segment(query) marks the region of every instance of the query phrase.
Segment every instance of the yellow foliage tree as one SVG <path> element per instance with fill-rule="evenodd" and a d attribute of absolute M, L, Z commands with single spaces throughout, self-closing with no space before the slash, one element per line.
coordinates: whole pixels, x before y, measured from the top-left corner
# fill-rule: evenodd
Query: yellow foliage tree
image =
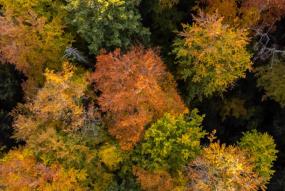
<path fill-rule="evenodd" d="M 221 145 L 218 143 L 211 143 L 208 147 L 204 148 L 203 153 L 189 164 L 186 173 L 189 182 L 188 186 L 188 190 L 193 191 L 210 191 L 214 190 L 225 191 L 235 191 L 239 190 L 248 191 L 257 191 L 265 188 L 262 179 L 254 170 L 255 166 L 252 159 L 248 157 L 247 153 L 242 150 L 238 147 Z"/>
<path fill-rule="evenodd" d="M 251 70 L 252 63 L 250 59 L 251 55 L 246 49 L 248 42 L 247 31 L 241 29 L 237 29 L 223 24 L 223 18 L 219 17 L 217 14 L 211 15 L 201 13 L 198 17 L 195 17 L 195 21 L 193 25 L 183 25 L 183 31 L 179 33 L 180 38 L 176 39 L 173 52 L 176 56 L 178 67 L 178 77 L 186 81 L 189 98 L 190 100 L 196 97 L 200 98 L 210 96 L 216 93 L 221 93 L 225 91 L 230 87 L 240 78 L 244 78 L 247 70 Z"/>
<path fill-rule="evenodd" d="M 105 145 L 101 147 L 99 152 L 99 156 L 102 162 L 107 166 L 109 170 L 117 170 L 117 169 L 119 165 L 123 160 L 122 155 L 120 152 L 120 150 L 113 145 Z"/>
<path fill-rule="evenodd" d="M 38 151 L 52 151 L 61 146 L 64 141 L 57 136 L 57 132 L 70 133 L 75 132 L 83 126 L 84 117 L 83 112 L 83 108 L 80 104 L 80 98 L 84 93 L 87 83 L 84 77 L 75 75 L 76 69 L 68 63 L 63 63 L 63 71 L 60 73 L 55 73 L 47 69 L 45 73 L 46 78 L 46 82 L 43 88 L 39 90 L 34 100 L 31 101 L 17 108 L 14 112 L 15 120 L 14 124 L 15 132 L 15 137 L 26 141 L 29 146 L 36 147 Z M 61 152 L 67 152 L 64 148 Z"/>

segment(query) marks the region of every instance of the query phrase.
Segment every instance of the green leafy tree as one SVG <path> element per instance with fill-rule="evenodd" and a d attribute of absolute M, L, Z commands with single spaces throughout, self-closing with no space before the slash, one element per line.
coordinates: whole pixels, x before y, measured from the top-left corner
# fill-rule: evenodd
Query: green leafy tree
<path fill-rule="evenodd" d="M 271 168 L 273 167 L 273 163 L 277 158 L 277 152 L 273 137 L 266 133 L 262 133 L 258 132 L 255 130 L 248 132 L 244 133 L 244 134 L 239 143 L 239 146 L 247 151 L 248 151 L 249 155 L 254 159 L 255 165 L 255 171 L 259 173 L 263 178 L 265 183 L 267 183 L 270 179 L 274 172 L 275 171 Z"/>
<path fill-rule="evenodd" d="M 69 14 L 67 21 L 75 30 L 89 45 L 90 53 L 97 54 L 101 48 L 107 49 L 108 50 L 116 48 L 120 48 L 125 49 L 130 45 L 136 40 L 140 41 L 141 39 L 142 42 L 148 39 L 149 34 L 148 30 L 143 27 L 140 22 L 141 19 L 137 9 L 139 2 L 138 0 L 68 0 L 67 2 L 66 9 Z"/>
<path fill-rule="evenodd" d="M 138 147 L 137 155 L 136 158 L 141 166 L 146 169 L 157 169 L 164 168 L 174 170 L 176 170 L 184 165 L 196 157 L 196 155 L 200 153 L 201 149 L 200 144 L 200 139 L 204 137 L 205 133 L 201 129 L 201 125 L 203 118 L 203 116 L 198 115 L 198 110 L 194 109 L 189 115 L 188 117 L 184 117 L 183 115 L 177 116 L 166 114 L 149 128 L 145 133 L 141 146 Z"/>
<path fill-rule="evenodd" d="M 211 15 L 204 15 L 201 13 L 199 17 L 195 17 L 195 21 L 192 26 L 188 25 L 183 25 L 183 31 L 179 33 L 180 38 L 175 40 L 173 52 L 176 56 L 176 60 L 178 67 L 178 78 L 182 79 L 186 82 L 188 94 L 188 99 L 190 100 L 196 97 L 201 98 L 205 96 L 207 97 L 212 95 L 215 93 L 221 93 L 234 84 L 237 79 L 245 77 L 246 71 L 251 69 L 251 55 L 247 52 L 246 47 L 248 43 L 247 32 L 244 30 L 231 27 L 222 23 L 223 19 L 219 18 L 217 14 Z"/>

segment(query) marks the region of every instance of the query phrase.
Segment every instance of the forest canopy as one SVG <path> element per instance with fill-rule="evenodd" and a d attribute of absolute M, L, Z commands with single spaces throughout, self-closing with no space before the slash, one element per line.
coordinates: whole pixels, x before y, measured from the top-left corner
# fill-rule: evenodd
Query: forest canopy
<path fill-rule="evenodd" d="M 285 0 L 264 1 L 260 0 L 0 0 L 0 190 L 51 191 L 218 191 L 276 191 L 285 189 L 285 34 Z"/>

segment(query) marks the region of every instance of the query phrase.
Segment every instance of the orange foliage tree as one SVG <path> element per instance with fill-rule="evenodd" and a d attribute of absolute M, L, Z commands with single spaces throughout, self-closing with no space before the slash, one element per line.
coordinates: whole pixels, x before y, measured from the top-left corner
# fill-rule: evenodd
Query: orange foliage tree
<path fill-rule="evenodd" d="M 235 0 L 201 0 L 198 4 L 202 7 L 204 6 L 206 12 L 212 14 L 217 12 L 224 17 L 224 22 L 231 24 L 237 24 L 240 26 L 248 28 L 254 28 L 259 27 L 257 28 L 271 27 L 279 20 L 285 15 L 285 0 L 271 0 L 267 1 L 261 0 L 243 0 L 242 2 Z"/>
<path fill-rule="evenodd" d="M 174 183 L 171 176 L 170 175 L 167 171 L 163 170 L 158 170 L 154 172 L 143 170 L 145 169 L 140 168 L 135 166 L 134 168 L 133 166 L 133 172 L 136 177 L 137 175 L 137 180 L 141 186 L 142 190 L 147 191 L 170 191 L 174 189 Z"/>
<path fill-rule="evenodd" d="M 123 150 L 130 150 L 141 138 L 144 131 L 144 126 L 156 119 L 160 117 L 166 112 L 177 114 L 181 113 L 185 111 L 185 107 L 177 92 L 175 82 L 171 74 L 165 70 L 166 68 L 159 56 L 151 49 L 145 50 L 141 47 L 133 47 L 130 51 L 123 55 L 121 53 L 118 49 L 110 54 L 103 54 L 97 57 L 96 71 L 93 75 L 93 79 L 95 80 L 97 87 L 102 93 L 99 99 L 99 103 L 103 111 L 109 113 L 110 118 L 108 126 L 108 129 L 111 135 L 117 139 Z"/>
<path fill-rule="evenodd" d="M 266 0 L 268 1 L 260 0 L 245 0 L 242 4 L 242 9 L 245 10 L 253 10 L 257 11 L 260 15 L 260 19 L 259 24 L 260 25 L 263 27 L 271 27 L 285 15 L 285 0 Z"/>

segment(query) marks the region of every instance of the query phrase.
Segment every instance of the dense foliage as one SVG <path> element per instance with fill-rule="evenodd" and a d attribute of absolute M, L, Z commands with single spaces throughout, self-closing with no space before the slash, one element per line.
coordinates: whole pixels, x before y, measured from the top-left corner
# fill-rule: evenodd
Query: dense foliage
<path fill-rule="evenodd" d="M 70 169 L 66 170 L 59 166 L 54 164 L 50 168 L 41 163 L 37 162 L 35 158 L 32 153 L 28 150 L 21 150 L 19 151 L 11 151 L 2 159 L 0 167 L 0 185 L 7 190 L 79 190 L 77 191 L 86 190 L 80 185 L 80 181 L 86 180 L 86 173 L 78 171 L 74 169 Z"/>
<path fill-rule="evenodd" d="M 92 77 L 96 81 L 96 86 L 102 93 L 99 98 L 98 102 L 104 112 L 107 112 L 111 115 L 107 122 L 109 131 L 119 142 L 122 149 L 127 150 L 132 148 L 141 138 L 144 131 L 144 127 L 150 122 L 160 117 L 166 112 L 168 112 L 176 114 L 183 113 L 186 109 L 176 90 L 176 86 L 172 76 L 166 69 L 158 55 L 152 49 L 145 50 L 141 47 L 135 47 L 124 55 L 118 50 L 108 54 L 103 54 L 97 57 L 97 61 L 96 70 Z"/>
<path fill-rule="evenodd" d="M 234 25 L 245 28 L 257 28 L 261 29 L 269 27 L 273 27 L 274 23 L 280 20 L 284 15 L 285 4 L 284 0 L 273 0 L 269 1 L 257 0 L 245 0 L 241 1 L 231 0 L 206 0 L 204 1 L 198 1 L 202 6 L 206 12 L 212 14 L 216 12 L 220 15 L 224 17 L 224 21 L 229 24 Z"/>
<path fill-rule="evenodd" d="M 3 6 L 3 16 L 0 16 L 0 22 L 1 26 L 0 31 L 0 50 L 4 60 L 7 62 L 15 64 L 16 68 L 24 73 L 29 78 L 25 84 L 26 96 L 31 97 L 36 93 L 38 87 L 42 86 L 44 82 L 43 72 L 47 67 L 52 69 L 59 70 L 61 66 L 62 58 L 65 49 L 68 44 L 71 43 L 71 35 L 67 33 L 64 33 L 64 25 L 62 19 L 64 15 L 60 14 L 55 14 L 51 18 L 45 10 L 38 11 L 39 7 L 44 10 L 44 1 L 26 1 L 22 2 L 18 1 L 0 1 Z"/>
<path fill-rule="evenodd" d="M 138 152 L 140 154 L 137 156 L 141 166 L 147 169 L 162 169 L 160 168 L 176 170 L 186 165 L 188 161 L 195 158 L 201 151 L 200 140 L 206 134 L 201 129 L 201 124 L 204 117 L 197 114 L 197 110 L 193 110 L 189 116 L 185 117 L 182 115 L 176 117 L 169 114 L 165 114 L 165 116 L 153 124 L 145 133 L 144 138 Z"/>
<path fill-rule="evenodd" d="M 202 96 L 210 96 L 216 93 L 220 93 L 226 91 L 226 89 L 233 85 L 238 78 L 245 77 L 245 72 L 251 68 L 250 54 L 246 51 L 246 46 L 248 43 L 247 32 L 243 30 L 232 28 L 222 23 L 223 20 L 216 15 L 201 15 L 195 18 L 195 22 L 192 26 L 188 25 L 183 25 L 183 32 L 178 33 L 181 38 L 178 38 L 175 42 L 173 51 L 176 57 L 178 66 L 178 77 L 186 81 L 188 94 L 190 100 L 196 97 L 202 98 Z"/>
<path fill-rule="evenodd" d="M 134 173 L 137 177 L 137 180 L 141 186 L 142 189 L 146 191 L 170 191 L 174 189 L 173 181 L 172 178 L 169 173 L 166 172 L 168 171 L 161 170 L 157 170 L 153 172 L 147 171 L 142 169 L 138 167 L 134 167 Z"/>
<path fill-rule="evenodd" d="M 245 191 L 284 190 L 285 154 L 285 74 L 284 60 L 285 54 L 285 0 L 66 0 L 0 0 L 0 190 L 49 191 Z"/>
<path fill-rule="evenodd" d="M 257 190 L 263 187 L 262 181 L 260 177 L 254 172 L 254 165 L 244 152 L 238 148 L 232 146 L 226 147 L 225 145 L 221 145 L 217 143 L 211 143 L 208 147 L 204 149 L 202 154 L 190 163 L 187 169 L 186 173 L 189 180 L 189 184 L 190 190 L 204 191 L 217 190 L 241 190 L 250 191 Z"/>
<path fill-rule="evenodd" d="M 140 21 L 141 19 L 137 9 L 139 2 L 138 0 L 67 0 L 68 4 L 65 6 L 68 13 L 67 23 L 71 25 L 75 30 L 89 45 L 90 52 L 94 54 L 98 54 L 99 50 L 103 48 L 110 50 L 117 48 L 126 49 L 130 45 L 137 42 L 148 42 L 149 31 L 141 25 Z"/>
<path fill-rule="evenodd" d="M 251 132 L 246 132 L 239 143 L 240 147 L 248 151 L 249 155 L 253 158 L 254 158 L 255 164 L 255 171 L 259 173 L 260 177 L 261 175 L 266 183 L 267 182 L 274 172 L 272 169 L 273 163 L 276 159 L 277 149 L 276 151 L 276 146 L 272 137 L 266 133 L 264 134 L 260 133 L 255 130 Z"/>

